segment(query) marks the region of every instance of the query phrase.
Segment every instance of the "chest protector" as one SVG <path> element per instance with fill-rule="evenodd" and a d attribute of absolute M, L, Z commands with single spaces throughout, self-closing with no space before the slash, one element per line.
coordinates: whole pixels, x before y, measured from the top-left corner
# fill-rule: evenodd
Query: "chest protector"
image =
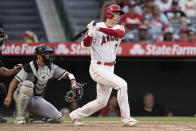
<path fill-rule="evenodd" d="M 39 67 L 36 61 L 32 61 L 24 66 L 24 70 L 28 73 L 33 73 L 34 79 L 33 84 L 34 82 L 34 94 L 35 96 L 39 96 L 43 95 L 43 94 L 45 91 L 47 84 L 48 80 L 52 78 L 54 71 L 53 64 L 51 64 L 51 68 L 50 68 L 47 66 Z"/>

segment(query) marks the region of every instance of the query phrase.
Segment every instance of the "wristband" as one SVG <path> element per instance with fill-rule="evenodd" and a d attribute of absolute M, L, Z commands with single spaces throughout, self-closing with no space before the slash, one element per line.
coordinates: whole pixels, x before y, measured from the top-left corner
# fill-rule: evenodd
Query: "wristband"
<path fill-rule="evenodd" d="M 71 80 L 75 79 L 74 75 L 70 73 L 69 75 L 68 73 L 68 78 Z"/>

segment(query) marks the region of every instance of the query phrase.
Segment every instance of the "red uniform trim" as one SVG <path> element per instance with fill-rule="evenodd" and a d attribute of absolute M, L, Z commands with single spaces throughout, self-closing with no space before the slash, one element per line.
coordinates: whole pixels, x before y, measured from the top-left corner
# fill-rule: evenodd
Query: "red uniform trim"
<path fill-rule="evenodd" d="M 99 72 L 96 72 L 93 66 L 91 64 L 92 68 L 92 73 L 96 74 L 98 78 L 99 77 L 100 77 L 105 80 L 113 84 L 114 86 L 113 85 L 114 89 L 115 89 L 119 91 L 120 91 L 120 96 L 122 96 L 121 92 L 121 88 L 117 85 L 111 81 L 108 80 L 101 76 L 102 75 L 97 73 Z M 124 112 L 122 111 L 121 98 L 122 97 L 118 97 L 119 101 L 119 105 L 121 114 L 121 119 L 122 121 L 124 117 L 122 116 L 124 116 Z M 116 85 L 117 88 L 115 88 Z"/>
<path fill-rule="evenodd" d="M 103 63 L 103 65 L 109 66 L 113 66 L 115 64 L 115 60 L 114 62 L 104 62 L 104 63 L 100 61 L 98 61 L 97 64 L 100 65 Z"/>
<path fill-rule="evenodd" d="M 83 43 L 85 47 L 87 47 L 91 46 L 93 38 L 94 37 L 90 37 L 89 35 L 85 35 L 87 36 L 83 39 Z"/>
<path fill-rule="evenodd" d="M 124 31 L 120 29 L 116 29 L 104 28 L 100 27 L 99 30 L 100 31 L 108 35 L 117 37 L 118 38 L 123 38 L 125 35 Z"/>
<path fill-rule="evenodd" d="M 110 111 L 109 106 L 104 107 L 100 112 L 99 115 L 104 116 L 108 116 L 108 112 Z M 116 109 L 112 112 L 115 112 L 117 116 L 120 116 L 120 113 L 118 109 Z"/>

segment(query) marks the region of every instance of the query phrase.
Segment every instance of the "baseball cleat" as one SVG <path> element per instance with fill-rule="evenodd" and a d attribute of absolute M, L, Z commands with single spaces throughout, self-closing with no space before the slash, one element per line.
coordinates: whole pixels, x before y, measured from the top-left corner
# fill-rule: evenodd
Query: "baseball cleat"
<path fill-rule="evenodd" d="M 0 116 L 0 123 L 6 123 L 7 121 L 4 117 Z"/>
<path fill-rule="evenodd" d="M 131 119 L 127 122 L 123 122 L 122 125 L 125 127 L 131 127 L 137 124 L 138 121 L 133 118 L 129 118 Z"/>
<path fill-rule="evenodd" d="M 16 117 L 14 123 L 17 124 L 25 124 L 26 122 L 24 117 Z"/>
<path fill-rule="evenodd" d="M 72 122 L 73 125 L 76 126 L 82 126 L 83 124 L 80 119 L 74 117 L 73 113 L 70 113 L 69 116 L 71 118 Z"/>
<path fill-rule="evenodd" d="M 83 124 L 80 119 L 75 118 L 75 119 L 72 120 L 72 124 L 75 126 L 82 126 Z"/>

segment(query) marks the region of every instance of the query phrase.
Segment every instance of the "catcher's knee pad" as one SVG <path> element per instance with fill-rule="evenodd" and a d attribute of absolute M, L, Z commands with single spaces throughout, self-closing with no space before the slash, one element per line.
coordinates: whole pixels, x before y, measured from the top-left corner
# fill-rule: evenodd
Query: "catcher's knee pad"
<path fill-rule="evenodd" d="M 17 100 L 17 98 L 19 95 L 23 97 L 22 98 L 26 99 L 24 98 L 28 97 L 28 98 L 32 97 L 33 93 L 33 89 L 34 85 L 31 81 L 25 80 L 27 81 L 22 82 L 18 85 L 18 89 L 17 89 L 15 94 L 14 92 L 14 98 L 16 102 Z"/>
<path fill-rule="evenodd" d="M 60 111 L 53 119 L 54 122 L 58 123 L 64 121 L 64 116 Z"/>
<path fill-rule="evenodd" d="M 25 80 L 27 81 L 22 82 L 19 88 L 19 94 L 24 94 L 25 95 L 32 96 L 33 94 L 33 89 L 34 85 L 31 81 Z"/>
<path fill-rule="evenodd" d="M 28 87 L 30 88 L 33 88 L 34 86 L 33 82 L 29 81 L 30 80 L 26 80 L 20 83 L 22 87 L 23 86 Z"/>
<path fill-rule="evenodd" d="M 25 82 L 21 82 L 18 86 L 18 88 L 15 92 L 14 95 L 14 99 L 16 103 L 16 117 L 20 117 L 23 118 L 25 113 L 26 108 L 29 102 L 33 95 L 33 90 L 34 84 L 30 81 L 23 81 Z"/>

